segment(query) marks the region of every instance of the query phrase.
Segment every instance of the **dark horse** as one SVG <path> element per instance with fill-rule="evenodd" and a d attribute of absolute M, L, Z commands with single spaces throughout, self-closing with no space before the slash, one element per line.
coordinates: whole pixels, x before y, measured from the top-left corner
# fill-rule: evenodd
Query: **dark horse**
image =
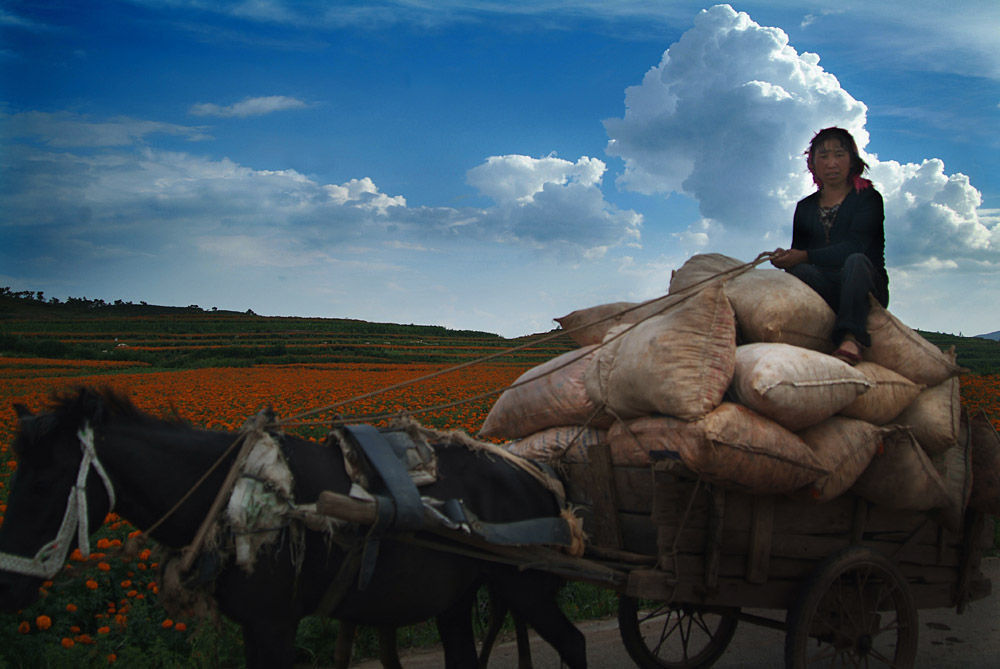
<path fill-rule="evenodd" d="M 34 415 L 19 406 L 20 430 L 13 446 L 19 464 L 11 484 L 6 517 L 0 533 L 0 610 L 14 611 L 34 601 L 44 576 L 8 572 L 10 555 L 32 559 L 59 534 L 70 548 L 77 545 L 76 534 L 60 533 L 60 526 L 78 481 L 86 481 L 82 496 L 90 529 L 101 526 L 114 494 L 116 511 L 141 530 L 153 525 L 188 492 L 234 441 L 234 433 L 205 430 L 143 414 L 126 399 L 110 392 L 82 389 L 57 401 L 49 412 Z M 485 583 L 510 611 L 532 625 L 570 667 L 585 667 L 585 639 L 557 607 L 556 594 L 561 580 L 553 575 L 387 538 L 382 541 L 369 584 L 360 591 L 356 575 L 344 588 L 329 616 L 352 623 L 376 626 L 402 626 L 436 617 L 448 667 L 473 667 L 478 664 L 470 614 L 477 589 Z M 328 534 L 299 527 L 299 544 L 288 535 L 299 521 L 292 521 L 257 558 L 250 573 L 225 554 L 212 573 L 214 598 L 221 612 L 242 626 L 248 667 L 293 667 L 295 634 L 300 619 L 315 612 L 332 584 L 338 580 L 349 551 L 342 541 L 331 542 Z M 499 524 L 561 513 L 555 497 L 531 475 L 499 458 L 487 457 L 462 445 L 432 444 L 437 457 L 438 481 L 421 488 L 421 494 L 443 500 L 459 499 L 482 520 Z M 295 502 L 312 503 L 325 490 L 346 494 L 351 484 L 340 449 L 280 433 L 281 450 L 294 477 Z M 165 547 L 180 548 L 191 544 L 235 456 L 231 454 L 150 536 Z M 80 428 L 92 427 L 95 464 L 90 464 Z"/>

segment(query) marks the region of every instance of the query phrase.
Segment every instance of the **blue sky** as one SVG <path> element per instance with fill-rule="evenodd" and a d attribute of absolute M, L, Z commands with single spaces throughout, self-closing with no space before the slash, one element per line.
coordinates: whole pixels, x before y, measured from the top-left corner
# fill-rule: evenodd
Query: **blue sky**
<path fill-rule="evenodd" d="M 855 132 L 885 200 L 891 311 L 914 328 L 971 335 L 1000 330 L 1000 132 L 1000 4 L 994 0 L 699 3 L 656 0 L 480 2 L 457 0 L 364 2 L 156 0 L 18 2 L 0 2 L 0 284 L 64 299 L 69 296 L 253 311 L 261 314 L 336 317 L 477 329 L 512 336 L 548 330 L 568 311 L 606 302 L 649 299 L 665 292 L 672 271 L 695 253 L 716 252 L 747 260 L 789 242 L 793 204 L 812 190 L 801 154 L 814 131 L 835 124 Z"/>

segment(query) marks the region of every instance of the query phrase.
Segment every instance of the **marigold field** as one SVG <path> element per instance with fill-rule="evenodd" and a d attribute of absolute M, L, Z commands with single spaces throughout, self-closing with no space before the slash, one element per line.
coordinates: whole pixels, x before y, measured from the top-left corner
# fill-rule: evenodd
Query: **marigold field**
<path fill-rule="evenodd" d="M 119 556 L 117 550 L 135 529 L 112 514 L 95 538 L 96 548 L 87 561 L 75 552 L 64 572 L 43 587 L 41 600 L 19 614 L 0 616 L 0 667 L 34 666 L 73 667 L 120 663 L 124 666 L 233 666 L 243 662 L 237 632 L 198 621 L 170 620 L 155 603 L 157 556 L 148 549 L 133 560 Z M 263 407 L 270 407 L 283 419 L 443 370 L 446 365 L 328 364 L 277 365 L 242 368 L 214 368 L 168 372 L 145 371 L 141 364 L 0 357 L 0 525 L 5 512 L 7 485 L 18 464 L 9 449 L 18 423 L 12 405 L 18 402 L 37 412 L 46 409 L 53 395 L 84 385 L 110 388 L 127 394 L 139 407 L 157 415 L 177 416 L 198 425 L 215 429 L 234 430 Z M 329 410 L 306 420 L 327 419 L 334 412 L 347 416 L 411 411 L 420 422 L 444 429 L 478 430 L 495 397 L 488 396 L 444 410 L 419 414 L 421 409 L 485 394 L 504 388 L 531 365 L 482 364 Z M 313 645 L 318 659 L 332 647 L 335 631 L 327 621 L 308 620 L 300 631 L 300 644 Z M 326 433 L 323 427 L 299 427 L 304 435 L 319 439 Z"/>
<path fill-rule="evenodd" d="M 87 561 L 76 552 L 62 573 L 42 588 L 40 601 L 17 614 L 0 616 L 0 667 L 154 666 L 187 667 L 237 666 L 243 663 L 236 630 L 203 621 L 169 619 L 157 605 L 157 551 L 147 549 L 134 558 L 123 557 L 118 550 L 135 529 L 112 513 L 91 544 L 97 547 Z M 445 364 L 315 363 L 155 371 L 142 362 L 0 357 L 0 525 L 6 509 L 7 485 L 18 464 L 9 449 L 16 431 L 15 402 L 37 411 L 45 410 L 52 396 L 80 385 L 105 386 L 125 393 L 141 408 L 155 414 L 178 417 L 207 428 L 234 430 L 263 407 L 269 406 L 283 419 L 328 406 L 444 369 Z M 499 391 L 536 363 L 491 363 L 478 365 L 324 411 L 308 419 L 329 420 L 335 413 L 346 416 L 409 412 L 423 423 L 444 429 L 460 429 L 475 434 Z M 962 401 L 969 410 L 985 409 L 1000 430 L 1000 374 L 963 376 Z M 298 645 L 304 650 L 303 662 L 328 662 L 335 636 L 334 623 L 308 618 L 301 627 Z M 478 398 L 471 402 L 425 413 L 420 410 L 467 398 Z M 299 428 L 305 436 L 318 439 L 326 433 L 322 426 Z M 587 606 L 570 594 L 565 606 Z"/>

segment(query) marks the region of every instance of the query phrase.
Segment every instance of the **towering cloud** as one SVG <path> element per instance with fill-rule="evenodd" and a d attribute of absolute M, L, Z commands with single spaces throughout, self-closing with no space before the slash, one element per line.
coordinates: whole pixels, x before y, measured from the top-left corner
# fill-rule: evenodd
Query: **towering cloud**
<path fill-rule="evenodd" d="M 821 67 L 817 54 L 796 52 L 781 29 L 761 26 L 725 4 L 700 12 L 691 28 L 663 54 L 661 62 L 646 73 L 640 85 L 627 88 L 625 117 L 604 121 L 609 138 L 607 152 L 625 160 L 625 171 L 618 180 L 621 187 L 649 194 L 683 193 L 697 199 L 704 219 L 679 237 L 684 241 L 706 245 L 723 243 L 736 236 L 752 240 L 765 237 L 784 245 L 793 204 L 812 189 L 802 153 L 813 133 L 834 124 L 850 130 L 863 150 L 868 143 L 867 108 L 843 89 L 837 79 Z M 937 258 L 940 268 L 973 261 L 979 266 L 1000 267 L 1000 232 L 995 221 L 979 214 L 980 194 L 963 174 L 947 175 L 939 159 L 904 165 L 867 154 L 871 174 L 886 200 L 889 263 L 904 266 Z"/>

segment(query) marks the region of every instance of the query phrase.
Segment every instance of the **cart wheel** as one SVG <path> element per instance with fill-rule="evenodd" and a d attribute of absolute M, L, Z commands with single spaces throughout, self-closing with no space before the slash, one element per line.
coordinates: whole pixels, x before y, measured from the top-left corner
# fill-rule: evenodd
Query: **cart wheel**
<path fill-rule="evenodd" d="M 639 667 L 646 669 L 707 669 L 720 658 L 734 635 L 738 622 L 739 608 L 707 608 L 693 605 L 642 600 L 620 596 L 618 613 L 620 634 L 626 650 Z"/>
<path fill-rule="evenodd" d="M 815 571 L 804 585 L 788 614 L 785 650 L 786 668 L 850 666 L 911 668 L 915 661 L 918 637 L 918 616 L 911 592 L 905 578 L 888 558 L 867 548 L 855 546 L 828 557 Z"/>

